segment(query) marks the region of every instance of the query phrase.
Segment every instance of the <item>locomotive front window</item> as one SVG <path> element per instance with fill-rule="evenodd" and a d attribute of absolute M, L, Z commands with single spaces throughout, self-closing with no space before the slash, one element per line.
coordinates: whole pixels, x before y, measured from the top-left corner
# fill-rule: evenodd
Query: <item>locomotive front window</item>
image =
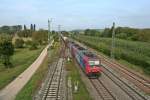
<path fill-rule="evenodd" d="M 99 61 L 89 61 L 89 65 L 94 66 L 96 65 L 100 65 Z"/>

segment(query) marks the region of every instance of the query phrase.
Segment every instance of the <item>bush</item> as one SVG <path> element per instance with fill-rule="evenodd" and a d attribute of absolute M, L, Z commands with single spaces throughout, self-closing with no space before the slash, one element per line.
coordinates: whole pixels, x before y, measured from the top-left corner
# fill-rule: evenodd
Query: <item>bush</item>
<path fill-rule="evenodd" d="M 36 50 L 38 47 L 38 43 L 33 41 L 32 41 L 29 49 L 32 50 Z"/>
<path fill-rule="evenodd" d="M 29 46 L 33 43 L 32 42 L 31 40 L 27 40 L 25 43 L 26 46 Z"/>
<path fill-rule="evenodd" d="M 127 39 L 127 34 L 125 33 L 119 33 L 121 34 L 116 34 L 116 37 L 122 39 Z"/>
<path fill-rule="evenodd" d="M 24 40 L 22 39 L 16 39 L 15 42 L 15 47 L 18 48 L 23 48 L 24 44 Z"/>
<path fill-rule="evenodd" d="M 14 47 L 12 43 L 12 38 L 11 40 L 10 36 L 4 35 L 0 35 L 0 58 L 3 64 L 7 67 L 11 67 L 12 65 L 11 61 L 10 63 L 10 58 L 14 53 Z"/>

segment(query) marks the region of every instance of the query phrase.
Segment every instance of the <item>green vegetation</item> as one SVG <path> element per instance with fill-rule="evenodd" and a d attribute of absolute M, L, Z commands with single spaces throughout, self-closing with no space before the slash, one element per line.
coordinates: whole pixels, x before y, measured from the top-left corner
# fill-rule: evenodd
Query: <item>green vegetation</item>
<path fill-rule="evenodd" d="M 0 89 L 1 89 L 5 86 L 10 82 L 13 80 L 21 73 L 33 63 L 33 62 L 39 55 L 43 49 L 43 46 L 38 49 L 36 50 L 29 50 L 28 48 L 16 49 L 14 55 L 13 57 L 12 55 L 12 63 L 14 67 L 8 69 L 7 70 L 1 62 L 0 64 L 0 77 L 1 75 L 0 80 Z"/>
<path fill-rule="evenodd" d="M 7 34 L 14 35 L 14 33 L 15 33 L 22 30 L 22 26 L 20 25 L 15 25 L 13 26 L 4 26 L 0 27 L 0 34 Z"/>
<path fill-rule="evenodd" d="M 48 57 L 46 57 L 43 62 L 40 66 L 38 70 L 36 72 L 32 77 L 30 80 L 24 87 L 21 91 L 22 92 L 18 92 L 20 93 L 18 95 L 17 93 L 16 100 L 32 100 L 33 96 L 35 92 L 41 84 L 42 82 L 43 76 L 44 78 L 46 74 L 48 69 Z"/>
<path fill-rule="evenodd" d="M 4 26 L 0 27 L 0 77 L 0 89 L 1 89 L 13 80 L 29 66 L 39 55 L 45 45 L 46 43 L 47 45 L 47 32 L 46 30 L 42 30 L 36 31 L 36 25 L 31 24 L 30 29 L 27 29 L 26 25 L 24 25 L 24 30 L 22 30 L 22 26 L 18 25 L 14 26 Z M 14 48 L 15 47 L 17 48 Z"/>
<path fill-rule="evenodd" d="M 134 69 L 134 70 L 143 74 L 144 74 L 143 70 L 141 70 L 140 66 L 135 65 L 130 63 L 125 60 L 121 59 L 120 59 L 116 61 L 118 61 L 118 62 L 124 65 L 130 67 L 128 68 Z"/>
<path fill-rule="evenodd" d="M 31 41 L 31 43 L 29 47 L 30 50 L 35 50 L 39 47 L 38 46 L 37 42 L 33 41 Z"/>
<path fill-rule="evenodd" d="M 128 40 L 136 41 L 149 42 L 150 42 L 150 29 L 139 29 L 127 27 L 118 27 L 116 28 L 115 29 L 115 33 L 117 38 Z M 113 26 L 112 28 L 105 28 L 103 31 L 95 29 L 87 29 L 83 32 L 80 34 L 83 34 L 87 36 L 87 35 L 90 36 L 105 37 L 111 37 L 112 35 L 112 30 Z M 74 33 L 76 33 L 75 31 Z"/>
<path fill-rule="evenodd" d="M 48 31 L 44 30 L 38 30 L 40 31 L 36 31 L 32 33 L 32 37 L 33 41 L 34 41 L 41 45 L 44 44 L 48 43 L 47 42 L 47 37 L 48 33 L 47 35 Z"/>
<path fill-rule="evenodd" d="M 80 75 L 77 68 L 75 67 L 77 67 L 74 63 L 73 61 L 69 61 L 71 62 L 67 62 L 66 65 L 66 70 L 68 70 L 68 77 L 67 75 L 68 78 L 71 77 L 72 85 L 73 86 L 75 85 L 73 83 L 77 81 L 79 82 L 79 89 L 77 93 L 73 93 L 73 99 L 76 100 L 92 100 L 85 86 L 80 77 Z M 72 89 L 73 91 L 73 88 Z"/>
<path fill-rule="evenodd" d="M 143 71 L 147 74 L 150 75 L 150 44 L 145 42 L 136 42 L 124 40 L 118 39 L 116 39 L 115 42 L 116 43 L 115 46 L 115 58 L 118 59 L 122 59 L 127 61 L 132 64 L 140 66 Z M 93 37 L 89 36 L 79 35 L 80 36 L 75 36 L 74 38 L 81 42 L 82 42 L 91 47 L 109 56 L 110 55 L 111 45 L 111 38 L 107 38 Z"/>
<path fill-rule="evenodd" d="M 0 35 L 0 58 L 1 62 L 6 66 L 4 67 L 8 67 L 12 66 L 12 63 L 10 62 L 10 58 L 14 53 L 14 46 L 13 46 L 11 37 L 8 35 L 2 35 L 4 34 Z"/>
<path fill-rule="evenodd" d="M 150 42 L 150 29 L 140 29 L 125 27 L 118 27 L 115 29 L 116 37 L 119 38 L 129 40 L 137 41 Z M 112 29 L 106 28 L 103 33 L 103 36 L 106 37 L 111 37 L 112 33 Z"/>
<path fill-rule="evenodd" d="M 54 45 L 55 43 L 55 48 L 53 49 L 49 49 L 49 55 L 47 55 L 47 56 L 43 62 L 40 66 L 38 70 L 36 72 L 32 77 L 30 80 L 19 93 L 16 97 L 16 99 L 14 100 L 32 100 L 34 95 L 38 89 L 44 79 L 45 75 L 46 76 L 48 69 L 48 64 L 54 62 L 52 61 L 57 60 L 52 57 L 57 56 L 58 56 L 59 52 L 59 44 L 55 42 Z"/>
<path fill-rule="evenodd" d="M 84 31 L 84 35 L 95 36 L 101 36 L 102 33 L 100 31 L 93 29 L 87 29 Z"/>
<path fill-rule="evenodd" d="M 21 30 L 17 32 L 17 34 L 19 37 L 23 37 L 27 38 L 28 37 L 32 37 L 32 33 L 36 31 L 36 25 L 34 24 L 35 25 L 31 24 L 30 27 L 30 29 L 27 28 L 25 24 L 24 26 L 24 30 Z"/>
<path fill-rule="evenodd" d="M 24 44 L 24 40 L 23 39 L 19 39 L 19 38 L 15 40 L 15 47 L 18 48 L 23 48 Z"/>

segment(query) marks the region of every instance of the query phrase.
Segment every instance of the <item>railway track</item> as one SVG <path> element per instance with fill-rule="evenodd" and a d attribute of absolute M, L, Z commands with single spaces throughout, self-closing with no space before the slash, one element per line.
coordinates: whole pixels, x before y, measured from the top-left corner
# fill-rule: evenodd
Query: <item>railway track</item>
<path fill-rule="evenodd" d="M 146 78 L 145 78 L 142 76 L 128 69 L 124 66 L 120 64 L 115 61 L 113 61 L 110 59 L 99 53 L 95 50 L 82 44 L 78 42 L 77 43 L 87 48 L 91 51 L 97 54 L 100 58 L 102 62 L 102 64 L 104 64 L 108 66 L 112 69 L 119 73 L 121 75 L 128 80 L 137 87 L 141 91 L 145 93 L 150 94 L 150 80 Z"/>
<path fill-rule="evenodd" d="M 125 68 L 119 64 L 114 62 L 111 62 L 105 59 L 102 61 L 102 62 L 107 65 L 111 67 L 113 69 L 121 74 L 127 79 L 129 80 L 135 85 L 139 88 L 146 93 L 150 93 L 150 81 L 145 79 L 137 74 L 136 74 L 129 70 Z"/>
<path fill-rule="evenodd" d="M 96 79 L 90 79 L 91 82 L 94 87 L 98 93 L 102 100 L 116 100 L 116 98 L 112 95 L 111 91 L 108 90 L 106 86 L 105 88 L 105 85 L 100 81 L 102 80 Z"/>
<path fill-rule="evenodd" d="M 48 81 L 46 89 L 44 91 L 42 98 L 42 100 L 64 100 L 65 97 L 64 96 L 63 87 L 65 83 L 63 79 L 64 79 L 64 72 L 63 68 L 64 62 L 65 52 L 64 54 L 65 50 L 65 47 L 62 43 L 62 47 L 60 51 L 60 55 L 58 59 L 58 60 L 50 73 L 49 77 L 49 81 Z"/>
<path fill-rule="evenodd" d="M 94 51 L 101 59 L 103 64 L 104 64 L 110 67 L 122 75 L 128 80 L 130 81 L 141 90 L 146 93 L 150 94 L 150 80 L 146 79 L 139 75 L 131 71 L 126 68 L 124 67 L 126 66 L 121 65 L 118 63 L 109 59 L 104 56 L 100 54 L 96 51 L 90 48 L 90 50 Z"/>
<path fill-rule="evenodd" d="M 47 85 L 47 87 L 44 92 L 44 94 L 42 98 L 42 100 L 59 100 L 61 95 L 59 91 L 60 89 L 60 85 L 62 81 L 61 79 L 62 77 L 61 78 L 62 73 L 63 59 L 64 58 L 59 58 L 58 62 L 57 62 L 54 70 L 49 81 Z"/>
<path fill-rule="evenodd" d="M 104 65 L 104 70 L 103 74 L 105 74 L 105 76 L 109 78 L 115 85 L 116 83 L 116 87 L 117 86 L 125 93 L 132 99 L 130 100 L 150 100 L 142 94 L 141 94 L 135 90 L 130 86 L 129 87 L 128 83 L 124 82 L 124 80 L 123 80 L 119 77 L 113 72 L 105 66 Z M 98 79 L 90 79 L 90 81 L 94 87 L 101 98 L 103 100 L 116 100 L 118 99 L 114 97 L 116 96 L 112 94 L 112 90 L 111 92 L 105 85 L 104 82 L 102 82 L 100 78 Z"/>
<path fill-rule="evenodd" d="M 126 82 L 114 72 L 112 70 L 105 66 L 102 67 L 105 69 L 103 74 L 104 74 L 110 79 L 120 88 L 133 100 L 147 100 L 149 99 L 144 96 L 144 95 L 137 91 L 133 88 Z"/>

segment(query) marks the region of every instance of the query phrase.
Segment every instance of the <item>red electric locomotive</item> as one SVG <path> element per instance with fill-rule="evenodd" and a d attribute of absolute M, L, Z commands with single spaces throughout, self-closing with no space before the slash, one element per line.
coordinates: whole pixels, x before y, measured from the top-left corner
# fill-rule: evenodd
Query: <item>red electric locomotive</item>
<path fill-rule="evenodd" d="M 102 71 L 102 70 L 99 58 L 94 54 L 91 52 L 90 52 L 86 49 L 74 43 L 69 43 L 69 46 L 72 56 L 76 59 L 80 66 L 83 70 L 87 76 L 91 78 L 92 77 L 96 77 L 96 78 L 100 76 Z"/>

